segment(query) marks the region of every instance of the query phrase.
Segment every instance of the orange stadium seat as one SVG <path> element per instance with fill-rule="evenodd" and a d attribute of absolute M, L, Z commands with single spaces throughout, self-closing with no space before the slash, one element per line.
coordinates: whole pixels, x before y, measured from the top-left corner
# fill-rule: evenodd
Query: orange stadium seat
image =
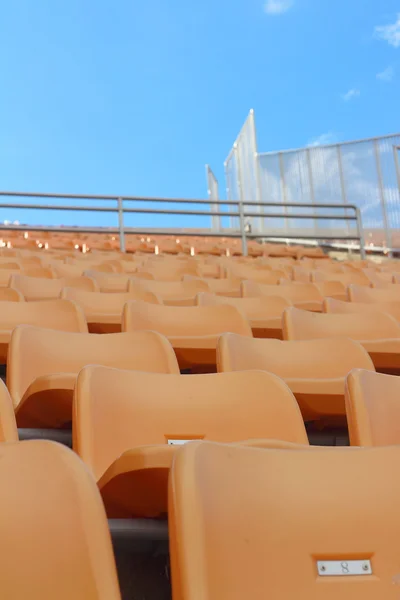
<path fill-rule="evenodd" d="M 186 276 L 182 279 L 185 281 L 194 280 L 192 279 L 200 280 L 208 285 L 208 290 L 213 293 L 226 297 L 241 297 L 241 280 L 234 278 L 225 279 L 195 278 L 191 276 Z"/>
<path fill-rule="evenodd" d="M 123 311 L 122 326 L 123 331 L 155 330 L 166 336 L 170 341 L 176 353 L 181 369 L 204 368 L 208 370 L 215 368 L 216 360 L 216 348 L 219 337 L 222 333 L 229 332 L 252 336 L 251 327 L 244 315 L 235 307 L 230 305 L 212 306 L 193 306 L 187 307 L 165 306 L 136 301 L 126 303 Z"/>
<path fill-rule="evenodd" d="M 0 568 L 0 586 L 2 599 L 21 600 L 27 598 L 35 600 L 121 600 L 111 541 L 106 518 L 100 495 L 92 478 L 78 457 L 68 449 L 58 444 L 46 441 L 28 441 L 21 443 L 0 444 L 0 457 L 1 505 L 0 518 L 2 558 Z"/>
<path fill-rule="evenodd" d="M 129 283 L 128 290 L 140 294 L 150 292 L 162 299 L 163 304 L 173 306 L 194 306 L 197 293 L 210 290 L 208 284 L 200 279 L 195 279 L 177 282 L 146 280 L 138 280 L 130 279 Z"/>
<path fill-rule="evenodd" d="M 362 313 L 383 312 L 392 315 L 396 320 L 400 322 L 400 298 L 398 301 L 386 302 L 365 303 L 357 302 L 349 302 L 338 300 L 331 298 L 325 298 L 323 306 L 323 312 L 330 313 Z"/>
<path fill-rule="evenodd" d="M 0 447 L 3 442 L 14 442 L 19 440 L 14 410 L 12 400 L 8 390 L 4 383 L 0 378 Z"/>
<path fill-rule="evenodd" d="M 76 302 L 82 309 L 84 313 L 91 333 L 116 333 L 121 331 L 121 325 L 123 306 L 130 300 L 139 299 L 146 302 L 157 303 L 161 302 L 159 298 L 154 294 L 145 290 L 139 290 L 122 293 L 114 293 L 88 292 L 73 288 L 64 288 L 60 297 Z"/>
<path fill-rule="evenodd" d="M 374 289 L 352 285 L 348 287 L 348 297 L 351 302 L 371 303 L 380 302 L 385 302 L 400 301 L 400 285 L 392 285 L 382 288 L 376 288 Z"/>
<path fill-rule="evenodd" d="M 15 289 L 11 288 L 4 287 L 0 287 L 0 302 L 24 302 L 24 297 L 21 292 Z"/>
<path fill-rule="evenodd" d="M 92 270 L 85 270 L 84 275 L 95 281 L 96 281 L 99 291 L 102 292 L 110 293 L 114 292 L 119 293 L 123 293 L 128 291 L 128 283 L 131 276 L 130 274 L 113 273 L 103 272 Z"/>
<path fill-rule="evenodd" d="M 291 305 L 290 301 L 284 298 L 277 296 L 240 298 L 224 297 L 213 294 L 205 293 L 200 293 L 197 297 L 197 304 L 200 306 L 209 306 L 225 304 L 229 304 L 235 306 L 245 315 L 249 322 L 252 329 L 253 336 L 263 338 L 273 338 L 282 339 L 282 315 L 285 309 Z"/>
<path fill-rule="evenodd" d="M 64 332 L 22 325 L 13 330 L 9 347 L 7 377 L 7 385 L 14 404 L 18 426 L 26 428 L 59 428 L 67 426 L 71 422 L 73 392 L 78 372 L 86 365 L 93 364 L 136 370 L 165 373 L 179 373 L 176 357 L 171 346 L 163 336 L 153 331 L 145 331 L 104 335 Z"/>
<path fill-rule="evenodd" d="M 86 277 L 51 279 L 45 279 L 27 276 L 28 275 L 12 275 L 9 286 L 14 289 L 18 290 L 24 297 L 26 301 L 52 300 L 60 297 L 61 292 L 64 287 L 73 287 L 88 291 L 96 291 L 98 288 L 96 283 L 93 279 Z"/>
<path fill-rule="evenodd" d="M 289 300 L 296 306 L 303 308 L 307 310 L 318 311 L 322 311 L 322 305 L 323 297 L 317 286 L 311 283 L 298 283 L 288 282 L 287 284 L 283 283 L 279 286 L 269 285 L 265 285 L 252 281 L 244 281 L 242 284 L 242 297 L 280 296 Z"/>
<path fill-rule="evenodd" d="M 82 309 L 73 302 L 66 300 L 52 300 L 54 301 L 32 302 L 2 302 L 0 306 L 0 364 L 6 364 L 8 348 L 13 329 L 19 325 L 32 325 L 49 329 L 71 332 L 82 333 L 87 333 L 88 329 L 85 317 Z"/>
<path fill-rule="evenodd" d="M 159 516 L 167 513 L 167 486 L 168 472 L 177 447 L 188 441 L 206 439 L 228 442 L 249 440 L 256 445 L 259 438 L 269 438 L 301 444 L 309 444 L 298 406 L 288 387 L 274 375 L 260 372 L 196 375 L 159 375 L 90 366 L 79 372 L 75 391 L 73 417 L 74 448 L 93 472 L 102 494 L 109 517 L 118 518 L 144 516 Z"/>
<path fill-rule="evenodd" d="M 169 485 L 169 522 L 172 586 L 173 600 L 268 598 L 275 600 L 301 599 L 394 600 L 398 598 L 398 559 L 400 483 L 396 476 L 400 463 L 400 447 L 373 448 L 295 449 L 266 450 L 206 442 L 194 442 L 178 450 L 172 467 Z"/>
<path fill-rule="evenodd" d="M 352 445 L 361 446 L 381 446 L 400 445 L 400 378 L 396 376 L 374 373 L 358 369 L 348 374 L 346 386 L 346 406 L 350 440 Z"/>
<path fill-rule="evenodd" d="M 283 335 L 285 340 L 308 340 L 322 338 L 329 338 L 347 337 L 361 342 L 370 355 L 377 370 L 396 371 L 400 368 L 400 325 L 393 316 L 382 312 L 375 312 L 373 318 L 367 313 L 335 314 L 318 314 L 289 307 L 283 314 Z"/>
<path fill-rule="evenodd" d="M 368 354 L 360 344 L 349 339 L 323 339 L 304 341 L 283 341 L 271 339 L 254 339 L 228 333 L 220 337 L 217 349 L 217 367 L 219 372 L 244 371 L 257 369 L 271 372 L 283 379 L 295 395 L 306 421 L 322 419 L 329 417 L 342 417 L 346 414 L 344 400 L 345 379 L 350 370 L 357 368 L 374 370 L 374 366 Z"/>

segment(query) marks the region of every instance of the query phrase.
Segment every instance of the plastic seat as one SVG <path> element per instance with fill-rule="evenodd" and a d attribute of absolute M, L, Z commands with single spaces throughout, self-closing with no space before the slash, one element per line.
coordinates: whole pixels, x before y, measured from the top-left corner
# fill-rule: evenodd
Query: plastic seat
<path fill-rule="evenodd" d="M 114 293 L 88 292 L 72 288 L 64 288 L 60 297 L 76 302 L 82 309 L 84 313 L 91 333 L 117 333 L 121 331 L 121 324 L 123 307 L 127 301 L 135 299 L 140 299 L 147 302 L 156 303 L 160 303 L 160 301 L 153 292 L 148 292 L 144 290 L 136 290 L 136 292 Z"/>
<path fill-rule="evenodd" d="M 78 372 L 87 364 L 98 364 L 117 368 L 166 373 L 180 373 L 172 347 L 164 337 L 152 331 L 103 335 L 64 332 L 27 326 L 19 326 L 13 330 L 9 347 L 7 377 L 7 385 L 15 407 L 17 423 L 19 427 L 41 428 L 56 428 L 65 427 L 71 422 L 73 390 Z"/>
<path fill-rule="evenodd" d="M 376 369 L 384 370 L 388 372 L 400 370 L 400 325 L 393 316 L 386 313 L 375 312 L 372 319 L 370 313 L 330 314 L 315 314 L 290 307 L 283 313 L 283 335 L 285 340 L 311 340 L 309 339 L 347 337 L 360 342 L 370 355 Z"/>
<path fill-rule="evenodd" d="M 327 339 L 304 341 L 282 341 L 271 339 L 253 339 L 228 333 L 220 337 L 217 349 L 217 372 L 245 371 L 255 369 L 271 372 L 283 379 L 295 395 L 305 420 L 309 421 L 334 417 L 342 417 L 346 414 L 344 400 L 345 379 L 349 371 L 355 368 L 362 368 L 374 370 L 374 366 L 368 354 L 360 344 L 349 339 Z"/>
<path fill-rule="evenodd" d="M 98 291 L 106 293 L 124 293 L 128 291 L 128 283 L 131 276 L 130 274 L 113 273 L 96 271 L 92 270 L 87 270 L 83 272 L 85 276 L 95 280 L 98 286 Z"/>
<path fill-rule="evenodd" d="M 381 312 L 389 314 L 395 318 L 396 320 L 400 322 L 400 300 L 391 302 L 360 303 L 358 302 L 348 302 L 337 300 L 331 298 L 327 298 L 324 300 L 323 311 L 326 313 L 335 313 L 339 314 L 344 313 L 366 313 Z"/>
<path fill-rule="evenodd" d="M 19 325 L 32 325 L 45 328 L 78 333 L 87 333 L 88 329 L 85 317 L 81 308 L 74 303 L 67 300 L 53 300 L 55 301 L 32 302 L 28 303 L 24 302 L 2 302 L 0 306 L 0 364 L 5 364 L 7 360 L 8 347 L 13 329 Z"/>
<path fill-rule="evenodd" d="M 166 336 L 174 348 L 181 369 L 191 369 L 195 367 L 214 368 L 216 363 L 216 348 L 219 337 L 222 333 L 229 332 L 252 336 L 251 327 L 244 315 L 235 307 L 227 304 L 220 306 L 204 306 L 182 307 L 157 305 L 136 301 L 126 303 L 123 311 L 122 326 L 122 331 L 154 330 Z"/>
<path fill-rule="evenodd" d="M 379 446 L 400 445 L 400 378 L 396 376 L 380 374 L 357 369 L 348 374 L 346 386 L 346 407 L 350 439 L 351 445 L 362 446 Z"/>
<path fill-rule="evenodd" d="M 385 302 L 400 301 L 400 285 L 390 285 L 384 288 L 369 288 L 352 285 L 348 287 L 348 297 L 351 302 L 369 303 L 380 302 Z"/>
<path fill-rule="evenodd" d="M 282 339 L 282 315 L 284 310 L 291 305 L 290 301 L 278 296 L 246 298 L 230 298 L 218 296 L 214 294 L 200 293 L 197 297 L 197 304 L 200 306 L 211 306 L 225 304 L 235 306 L 246 316 L 249 321 L 252 331 L 254 337 L 265 338 L 273 338 Z"/>
<path fill-rule="evenodd" d="M 335 273 L 318 270 L 312 273 L 311 278 L 314 283 L 330 282 L 334 281 L 342 283 L 346 287 L 351 284 L 355 284 L 359 286 L 369 287 L 371 282 L 368 278 L 363 272 L 355 270 L 351 272 L 343 273 Z"/>
<path fill-rule="evenodd" d="M 56 275 L 52 268 L 36 266 L 32 266 L 23 270 L 23 275 L 30 277 L 44 279 L 55 279 Z"/>
<path fill-rule="evenodd" d="M 87 277 L 51 279 L 44 279 L 22 275 L 12 275 L 10 282 L 10 287 L 20 291 L 27 301 L 52 300 L 59 298 L 63 287 L 72 287 L 88 291 L 97 291 L 98 287 L 95 281 Z"/>
<path fill-rule="evenodd" d="M 0 544 L 2 558 L 0 568 L 0 586 L 2 598 L 12 600 L 121 600 L 112 547 L 107 521 L 99 493 L 92 478 L 83 464 L 73 452 L 61 445 L 46 441 L 26 441 L 22 443 L 0 444 L 0 479 L 2 483 L 0 497 L 0 526 L 2 533 Z"/>
<path fill-rule="evenodd" d="M 206 439 L 227 442 L 253 440 L 249 443 L 259 444 L 258 438 L 270 438 L 300 444 L 309 444 L 298 406 L 288 387 L 274 375 L 260 372 L 196 375 L 160 375 L 88 366 L 79 373 L 75 391 L 73 420 L 74 448 L 93 472 L 102 494 L 109 517 L 119 518 L 144 516 L 153 517 L 167 513 L 167 484 L 168 472 L 177 447 L 187 441 Z"/>
<path fill-rule="evenodd" d="M 277 286 L 260 284 L 252 281 L 244 281 L 242 284 L 242 297 L 249 297 L 274 296 L 279 296 L 291 301 L 296 306 L 312 311 L 321 311 L 323 298 L 317 286 L 311 283 L 295 283 L 291 282 Z"/>
<path fill-rule="evenodd" d="M 218 295 L 226 297 L 241 297 L 241 280 L 236 278 L 224 279 L 215 279 L 195 278 L 195 277 L 187 275 L 183 277 L 183 281 L 195 280 L 199 280 L 204 282 L 208 285 L 209 291 Z"/>
<path fill-rule="evenodd" d="M 174 282 L 162 281 L 141 280 L 141 281 L 131 279 L 128 286 L 128 290 L 140 294 L 147 292 L 155 294 L 162 299 L 163 304 L 173 306 L 194 306 L 197 293 L 210 290 L 208 284 L 200 279 L 195 279 L 187 281 Z"/>
<path fill-rule="evenodd" d="M 206 442 L 196 442 L 179 449 L 171 470 L 169 489 L 169 520 L 172 590 L 174 600 L 206 598 L 210 600 L 240 600 L 247 598 L 282 600 L 296 599 L 303 600 L 396 600 L 398 596 L 398 560 L 400 481 L 396 476 L 400 466 L 400 448 L 349 448 L 289 450 L 265 450 Z"/>
<path fill-rule="evenodd" d="M 0 287 L 0 302 L 24 302 L 24 297 L 21 292 L 15 289 L 11 288 L 4 287 Z"/>
<path fill-rule="evenodd" d="M 8 390 L 2 379 L 0 379 L 0 447 L 2 442 L 14 442 L 19 440 L 14 410 L 13 404 Z"/>
<path fill-rule="evenodd" d="M 1 289 L 9 285 L 11 278 L 12 275 L 16 275 L 21 274 L 21 270 L 17 270 L 17 269 L 13 270 L 9 269 L 0 269 L 0 283 Z"/>

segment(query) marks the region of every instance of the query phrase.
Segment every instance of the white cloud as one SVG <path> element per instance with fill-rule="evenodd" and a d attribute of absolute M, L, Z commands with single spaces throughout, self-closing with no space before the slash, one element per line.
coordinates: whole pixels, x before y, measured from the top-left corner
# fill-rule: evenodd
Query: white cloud
<path fill-rule="evenodd" d="M 265 13 L 272 15 L 279 15 L 284 13 L 288 11 L 293 5 L 293 0 L 267 0 L 265 4 Z"/>
<path fill-rule="evenodd" d="M 349 90 L 347 90 L 349 91 L 342 95 L 342 99 L 347 102 L 359 96 L 360 96 L 360 90 L 356 89 L 357 88 L 353 88 Z"/>
<path fill-rule="evenodd" d="M 334 144 L 338 141 L 337 138 L 337 134 L 333 132 L 330 131 L 310 140 L 307 144 L 308 147 L 313 147 L 327 145 Z"/>
<path fill-rule="evenodd" d="M 378 39 L 380 39 L 388 42 L 388 44 L 396 48 L 400 47 L 400 13 L 398 13 L 396 22 L 392 24 L 388 25 L 380 26 L 376 26 L 374 30 L 374 36 Z"/>
<path fill-rule="evenodd" d="M 393 67 L 389 66 L 381 72 L 376 75 L 377 79 L 388 83 L 392 81 L 394 77 L 395 72 Z"/>

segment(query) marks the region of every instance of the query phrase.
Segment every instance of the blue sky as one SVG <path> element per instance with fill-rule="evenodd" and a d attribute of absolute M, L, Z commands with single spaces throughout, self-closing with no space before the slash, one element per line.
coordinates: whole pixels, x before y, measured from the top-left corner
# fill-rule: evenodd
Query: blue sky
<path fill-rule="evenodd" d="M 255 109 L 259 149 L 263 151 L 302 146 L 313 141 L 334 141 L 399 132 L 400 64 L 400 0 L 224 0 L 189 3 L 183 0 L 141 2 L 129 0 L 15 0 L 3 3 L 0 22 L 1 76 L 0 113 L 0 189 L 6 189 L 180 197 L 206 197 L 204 163 L 212 165 L 224 194 L 223 162 L 250 107 Z M 67 215 L 49 216 L 40 213 L 35 222 L 90 222 L 90 218 Z M 12 217 L 27 221 L 26 214 L 14 213 Z M 150 223 L 161 224 L 157 216 Z M 105 222 L 101 216 L 95 222 Z"/>

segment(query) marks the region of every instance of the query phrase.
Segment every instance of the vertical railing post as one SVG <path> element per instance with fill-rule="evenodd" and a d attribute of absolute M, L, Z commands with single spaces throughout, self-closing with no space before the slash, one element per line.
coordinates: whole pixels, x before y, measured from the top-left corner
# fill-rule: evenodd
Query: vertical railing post
<path fill-rule="evenodd" d="M 311 204 L 315 205 L 315 192 L 314 188 L 313 175 L 311 157 L 310 149 L 308 147 L 306 150 L 307 161 L 308 173 L 310 193 Z M 314 205 L 314 227 L 315 235 L 317 232 L 317 219 L 315 218 L 317 214 L 317 210 Z"/>
<path fill-rule="evenodd" d="M 254 109 L 251 109 L 249 117 L 250 119 L 250 124 L 252 147 L 252 154 L 254 162 L 254 170 L 256 190 L 256 195 L 255 199 L 258 204 L 257 210 L 260 214 L 260 233 L 264 233 L 265 224 L 262 215 L 264 212 L 264 207 L 260 205 L 262 202 L 261 183 L 260 164 L 259 166 L 258 151 L 256 129 Z"/>
<path fill-rule="evenodd" d="M 124 223 L 123 204 L 123 200 L 120 196 L 118 199 L 118 211 L 119 231 L 120 252 L 124 252 L 126 251 L 125 240 Z"/>
<path fill-rule="evenodd" d="M 360 257 L 363 261 L 365 258 L 365 243 L 363 226 L 362 219 L 362 215 L 361 211 L 359 207 L 356 207 L 357 227 L 357 234 L 359 238 L 360 250 Z"/>
<path fill-rule="evenodd" d="M 373 141 L 374 147 L 376 165 L 378 181 L 378 186 L 381 203 L 383 219 L 384 230 L 385 230 L 386 243 L 389 250 L 388 256 L 392 255 L 391 248 L 392 250 L 392 244 L 391 233 L 389 225 L 386 207 L 385 195 L 384 191 L 383 178 L 381 166 L 378 140 Z"/>
<path fill-rule="evenodd" d="M 283 154 L 280 151 L 279 156 L 279 160 L 280 180 L 281 192 L 284 209 L 284 212 L 287 216 L 288 212 L 287 205 L 287 196 L 286 189 L 285 174 Z M 285 221 L 285 228 L 287 234 L 288 232 L 288 220 L 286 216 Z"/>
<path fill-rule="evenodd" d="M 238 203 L 240 232 L 242 243 L 242 255 L 247 257 L 248 253 L 246 231 L 246 226 L 244 212 L 244 206 L 243 204 L 244 200 L 243 195 L 242 180 L 243 182 L 241 169 L 240 154 L 238 150 L 236 142 L 235 141 L 234 149 L 238 171 L 238 181 L 239 199 Z"/>

